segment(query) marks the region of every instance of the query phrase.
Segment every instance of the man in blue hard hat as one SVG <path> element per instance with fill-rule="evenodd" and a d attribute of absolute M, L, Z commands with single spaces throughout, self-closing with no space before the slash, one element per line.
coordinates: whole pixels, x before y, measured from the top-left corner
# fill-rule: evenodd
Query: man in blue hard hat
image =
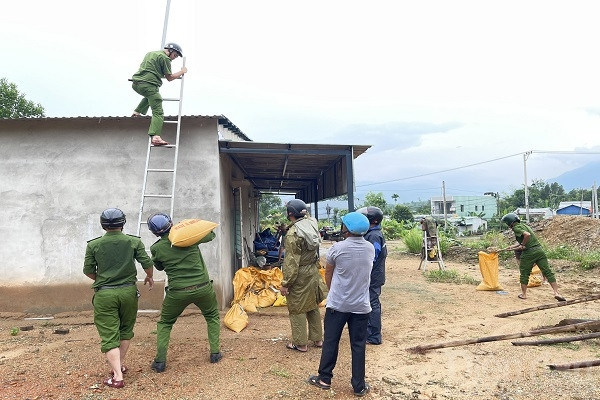
<path fill-rule="evenodd" d="M 337 362 L 340 339 L 344 328 L 347 324 L 352 355 L 352 372 L 351 383 L 355 396 L 364 396 L 370 391 L 370 387 L 365 381 L 365 362 L 367 327 L 371 310 L 369 290 L 371 271 L 375 254 L 374 246 L 363 237 L 368 231 L 370 224 L 366 216 L 358 212 L 352 212 L 342 217 L 342 230 L 345 240 L 334 244 L 327 253 L 325 278 L 329 290 L 324 321 L 324 336 L 323 347 L 318 371 L 318 375 L 313 375 L 308 378 L 308 383 L 323 389 L 330 389 L 333 370 Z"/>

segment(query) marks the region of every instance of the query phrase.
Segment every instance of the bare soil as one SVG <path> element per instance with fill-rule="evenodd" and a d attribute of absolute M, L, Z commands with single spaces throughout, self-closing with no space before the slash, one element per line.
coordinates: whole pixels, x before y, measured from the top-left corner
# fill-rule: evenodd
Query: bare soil
<path fill-rule="evenodd" d="M 473 285 L 428 282 L 422 271 L 418 270 L 419 256 L 403 253 L 401 244 L 391 242 L 387 266 L 387 281 L 382 292 L 384 344 L 367 347 L 367 380 L 372 388 L 369 399 L 499 399 L 503 400 L 578 399 L 600 399 L 600 369 L 596 367 L 563 371 L 551 371 L 547 365 L 600 359 L 600 341 L 596 339 L 548 346 L 515 346 L 508 340 L 444 348 L 415 355 L 406 350 L 413 346 L 529 331 L 536 328 L 558 324 L 563 319 L 600 319 L 600 310 L 596 301 L 582 303 L 503 318 L 493 316 L 499 313 L 556 302 L 548 285 L 530 289 L 527 301 L 518 299 L 518 271 L 512 262 L 501 262 L 499 273 L 504 292 L 478 292 Z M 140 313 L 127 360 L 129 371 L 125 377 L 125 389 L 106 388 L 101 383 L 110 370 L 99 350 L 99 340 L 90 312 L 57 314 L 48 320 L 30 319 L 33 315 L 0 313 L 0 399 L 319 399 L 323 398 L 346 399 L 354 398 L 350 384 L 350 351 L 347 335 L 343 336 L 331 391 L 321 390 L 306 383 L 307 377 L 317 371 L 321 349 L 311 346 L 306 354 L 286 349 L 290 333 L 286 307 L 270 307 L 251 314 L 249 326 L 239 334 L 222 327 L 221 340 L 224 357 L 218 364 L 209 364 L 205 322 L 196 309 L 187 309 L 173 329 L 166 372 L 158 375 L 149 369 L 155 350 L 155 331 L 159 313 Z M 554 263 L 563 296 L 572 299 L 600 293 L 598 271 L 581 272 L 568 263 Z M 446 267 L 478 280 L 482 277 L 476 262 L 446 260 Z M 14 328 L 33 327 L 12 337 L 10 329 Z M 58 330 L 69 331 L 63 334 L 53 333 Z M 573 335 L 563 334 L 543 338 Z M 438 268 L 429 264 L 428 270 Z"/>

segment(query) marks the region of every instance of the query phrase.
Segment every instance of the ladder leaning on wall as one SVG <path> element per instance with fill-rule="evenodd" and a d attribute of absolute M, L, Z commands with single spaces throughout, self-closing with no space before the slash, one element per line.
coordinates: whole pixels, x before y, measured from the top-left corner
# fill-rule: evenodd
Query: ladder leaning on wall
<path fill-rule="evenodd" d="M 137 230 L 137 236 L 140 236 L 142 226 L 147 225 L 147 221 L 144 218 L 144 212 L 146 209 L 146 201 L 152 198 L 157 199 L 161 198 L 170 200 L 169 216 L 173 218 L 178 157 L 179 153 L 179 143 L 181 127 L 182 108 L 184 83 L 184 75 L 177 79 L 180 81 L 179 98 L 164 98 L 163 101 L 174 101 L 178 102 L 178 114 L 176 120 L 165 120 L 163 124 L 176 124 L 176 130 L 175 141 L 169 145 L 159 146 L 155 146 L 151 144 L 152 136 L 148 138 L 147 152 L 142 189 L 142 194 L 139 212 Z M 170 192 L 162 192 L 157 188 L 151 188 L 149 184 L 149 177 L 153 177 L 157 174 L 171 174 L 171 188 Z M 173 150 L 172 164 L 163 166 L 167 168 L 157 168 L 152 164 L 152 160 L 156 160 L 155 153 L 168 151 Z M 183 65 L 185 68 L 185 57 L 183 57 Z"/>

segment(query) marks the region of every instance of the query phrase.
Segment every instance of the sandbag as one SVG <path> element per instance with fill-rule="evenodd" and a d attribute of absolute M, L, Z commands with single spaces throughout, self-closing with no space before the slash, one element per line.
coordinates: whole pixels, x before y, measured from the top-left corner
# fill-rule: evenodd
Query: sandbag
<path fill-rule="evenodd" d="M 285 306 L 287 306 L 287 300 L 285 296 L 281 295 L 281 293 L 277 293 L 277 297 L 274 303 L 273 304 L 274 307 Z"/>
<path fill-rule="evenodd" d="M 479 265 L 483 281 L 477 286 L 476 290 L 481 291 L 494 291 L 503 290 L 498 281 L 498 252 L 488 253 L 481 251 L 479 253 L 478 251 Z"/>
<path fill-rule="evenodd" d="M 543 281 L 543 275 L 541 271 L 537 265 L 534 265 L 530 274 L 527 287 L 534 287 L 541 286 Z"/>
<path fill-rule="evenodd" d="M 263 308 L 272 306 L 276 300 L 277 298 L 277 294 L 274 290 L 270 288 L 260 290 L 257 295 L 258 299 L 258 306 Z"/>
<path fill-rule="evenodd" d="M 238 304 L 233 304 L 224 317 L 224 325 L 235 332 L 238 333 L 245 328 L 248 324 L 248 316 L 242 307 Z"/>
<path fill-rule="evenodd" d="M 257 312 L 258 301 L 258 297 L 256 293 L 250 291 L 246 293 L 246 294 L 239 303 L 243 308 L 245 311 L 250 312 Z"/>
<path fill-rule="evenodd" d="M 199 219 L 186 219 L 172 226 L 170 231 L 168 237 L 173 246 L 180 247 L 188 247 L 193 245 L 198 242 L 211 232 L 218 224 L 213 222 Z"/>

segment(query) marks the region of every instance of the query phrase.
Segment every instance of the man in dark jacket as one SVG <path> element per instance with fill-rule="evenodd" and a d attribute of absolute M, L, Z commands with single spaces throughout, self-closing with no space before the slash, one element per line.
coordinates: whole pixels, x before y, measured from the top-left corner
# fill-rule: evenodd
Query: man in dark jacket
<path fill-rule="evenodd" d="M 364 238 L 374 246 L 375 250 L 375 256 L 371 273 L 371 277 L 369 290 L 370 296 L 370 302 L 372 310 L 369 317 L 368 327 L 367 344 L 378 345 L 382 343 L 381 325 L 381 306 L 380 297 L 383 286 L 385 282 L 385 263 L 387 255 L 387 251 L 386 242 L 381 229 L 381 222 L 383 218 L 383 212 L 379 207 L 369 206 L 357 210 L 368 218 L 370 225 L 369 229 Z"/>

